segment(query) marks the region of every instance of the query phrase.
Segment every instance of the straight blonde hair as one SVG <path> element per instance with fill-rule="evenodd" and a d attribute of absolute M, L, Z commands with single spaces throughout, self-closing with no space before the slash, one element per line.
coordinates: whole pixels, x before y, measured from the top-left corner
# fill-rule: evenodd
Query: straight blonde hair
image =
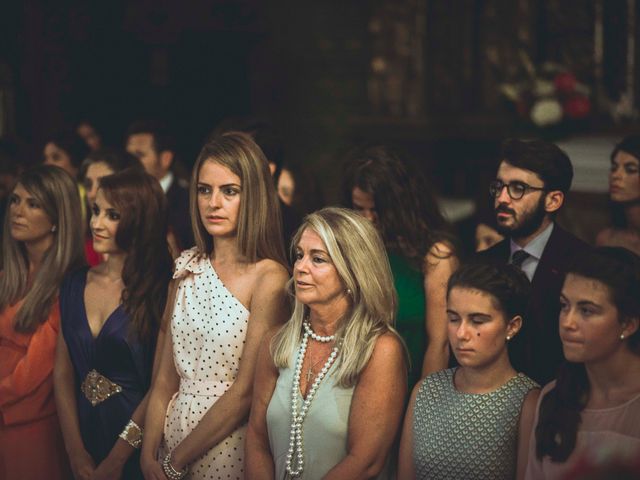
<path fill-rule="evenodd" d="M 391 270 L 382 239 L 372 223 L 353 211 L 341 208 L 328 207 L 308 215 L 294 237 L 291 248 L 293 252 L 305 230 L 310 229 L 320 236 L 343 284 L 350 292 L 350 309 L 343 318 L 336 332 L 336 342 L 341 345 L 336 362 L 336 375 L 338 384 L 344 388 L 353 387 L 357 382 L 360 374 L 369 361 L 378 337 L 390 332 L 403 342 L 394 328 L 397 301 Z M 275 365 L 279 368 L 287 368 L 291 357 L 297 350 L 302 337 L 302 324 L 308 314 L 308 307 L 295 299 L 292 317 L 273 338 L 271 350 Z M 290 294 L 294 295 L 292 278 L 288 285 Z M 405 350 L 405 362 L 408 357 Z"/>
<path fill-rule="evenodd" d="M 9 212 L 5 215 L 2 248 L 4 264 L 3 273 L 0 277 L 0 312 L 24 298 L 23 302 L 14 319 L 14 330 L 21 332 L 31 332 L 47 319 L 50 310 L 58 295 L 59 286 L 64 275 L 69 271 L 81 266 L 84 262 L 82 218 L 77 183 L 63 170 L 54 166 L 41 165 L 27 171 L 19 177 L 17 183 L 23 186 L 36 200 L 56 229 L 53 235 L 53 243 L 44 256 L 41 266 L 30 283 L 28 274 L 29 270 L 29 262 L 25 245 L 12 237 Z"/>
<path fill-rule="evenodd" d="M 195 242 L 200 255 L 207 255 L 213 252 L 213 241 L 211 236 L 206 230 L 200 218 L 197 201 L 197 187 L 200 170 L 205 161 L 221 164 L 241 179 L 241 197 L 237 236 L 239 252 L 251 263 L 264 259 L 273 259 L 288 268 L 285 254 L 280 206 L 272 177 L 269 170 L 268 163 L 262 151 L 249 135 L 239 132 L 227 132 L 208 141 L 203 147 L 193 168 L 190 187 L 190 213 Z"/>

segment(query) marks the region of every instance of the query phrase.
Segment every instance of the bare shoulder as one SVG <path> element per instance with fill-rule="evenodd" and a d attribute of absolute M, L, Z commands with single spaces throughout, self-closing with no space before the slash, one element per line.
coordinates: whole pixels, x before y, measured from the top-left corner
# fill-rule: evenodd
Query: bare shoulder
<path fill-rule="evenodd" d="M 404 346 L 398 336 L 390 332 L 388 332 L 379 336 L 376 341 L 370 362 L 374 361 L 377 362 L 387 362 L 397 358 L 401 358 L 404 354 Z"/>
<path fill-rule="evenodd" d="M 262 259 L 257 262 L 255 272 L 258 281 L 262 283 L 268 283 L 280 280 L 287 280 L 289 277 L 289 273 L 285 267 L 277 261 L 270 259 Z"/>

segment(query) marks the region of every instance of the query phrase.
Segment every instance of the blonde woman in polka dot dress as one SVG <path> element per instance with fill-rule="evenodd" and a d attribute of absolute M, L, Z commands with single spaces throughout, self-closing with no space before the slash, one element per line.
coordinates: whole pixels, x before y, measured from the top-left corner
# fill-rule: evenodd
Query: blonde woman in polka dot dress
<path fill-rule="evenodd" d="M 244 479 L 244 435 L 252 397 L 252 383 L 260 341 L 267 331 L 288 318 L 285 284 L 289 277 L 282 240 L 280 213 L 275 190 L 264 155 L 248 135 L 230 131 L 210 141 L 203 148 L 194 167 L 191 183 L 190 212 L 197 246 L 182 253 L 176 262 L 172 292 L 165 317 L 166 326 L 170 331 L 161 354 L 149 402 L 141 461 L 146 480 L 163 480 L 174 478 L 207 479 Z"/>

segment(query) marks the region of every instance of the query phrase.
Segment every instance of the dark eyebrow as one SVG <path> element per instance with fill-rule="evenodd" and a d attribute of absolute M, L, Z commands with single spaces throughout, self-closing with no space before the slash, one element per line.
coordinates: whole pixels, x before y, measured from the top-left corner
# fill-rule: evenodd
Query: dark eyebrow
<path fill-rule="evenodd" d="M 602 306 L 594 302 L 587 300 L 579 300 L 577 303 L 578 306 L 591 306 L 601 310 Z"/>
<path fill-rule="evenodd" d="M 488 320 L 492 319 L 491 315 L 484 313 L 479 312 L 469 313 L 469 317 L 473 318 L 477 318 L 478 317 L 484 319 L 488 319 Z"/>

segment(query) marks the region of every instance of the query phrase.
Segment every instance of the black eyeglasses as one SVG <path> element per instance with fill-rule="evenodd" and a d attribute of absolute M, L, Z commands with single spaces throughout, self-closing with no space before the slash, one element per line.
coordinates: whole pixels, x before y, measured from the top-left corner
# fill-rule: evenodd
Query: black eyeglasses
<path fill-rule="evenodd" d="M 531 191 L 544 191 L 547 189 L 543 187 L 534 187 L 519 181 L 514 181 L 506 184 L 499 180 L 493 180 L 489 186 L 489 191 L 492 197 L 497 198 L 501 193 L 504 187 L 506 186 L 509 197 L 514 200 L 521 199 L 523 196 Z"/>

